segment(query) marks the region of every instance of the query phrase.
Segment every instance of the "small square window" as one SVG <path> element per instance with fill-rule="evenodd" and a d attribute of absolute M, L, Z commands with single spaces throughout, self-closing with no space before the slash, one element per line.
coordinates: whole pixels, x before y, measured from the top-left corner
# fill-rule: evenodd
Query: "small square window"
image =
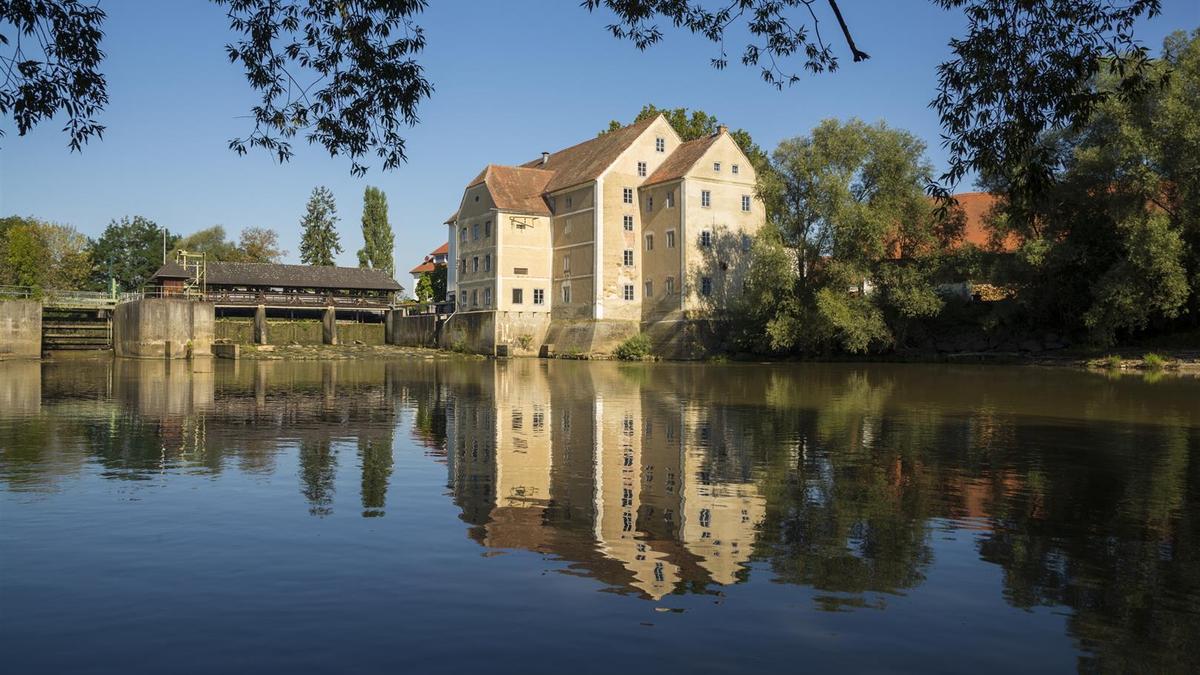
<path fill-rule="evenodd" d="M 706 247 L 710 247 L 712 244 L 712 235 L 711 231 L 705 230 L 701 232 L 700 238 L 700 242 L 701 246 Z"/>
<path fill-rule="evenodd" d="M 749 212 L 751 209 L 751 197 L 748 195 L 742 195 L 741 200 L 742 212 Z"/>
<path fill-rule="evenodd" d="M 623 297 L 625 301 L 632 301 L 635 299 L 634 292 L 634 286 L 631 284 L 625 284 L 623 287 Z"/>
<path fill-rule="evenodd" d="M 633 223 L 633 216 L 629 215 L 625 215 L 623 218 L 623 226 L 625 231 L 633 231 L 634 228 Z"/>
<path fill-rule="evenodd" d="M 714 162 L 713 167 L 714 172 L 720 172 L 721 170 L 721 163 L 719 162 Z"/>
<path fill-rule="evenodd" d="M 629 187 L 625 187 L 623 190 L 623 203 L 629 204 L 633 204 L 633 189 Z"/>
<path fill-rule="evenodd" d="M 661 137 L 655 138 L 655 147 L 656 151 L 660 153 L 665 152 L 665 139 Z"/>
<path fill-rule="evenodd" d="M 673 190 L 671 190 L 666 192 L 666 204 L 667 208 L 673 208 L 675 204 Z"/>
<path fill-rule="evenodd" d="M 645 247 L 647 251 L 652 251 L 654 247 L 654 238 L 652 233 L 645 234 Z"/>
<path fill-rule="evenodd" d="M 533 304 L 538 305 L 544 305 L 544 289 L 533 289 Z"/>
<path fill-rule="evenodd" d="M 625 249 L 623 252 L 623 266 L 633 266 L 634 262 L 634 254 L 633 250 L 629 249 Z"/>
<path fill-rule="evenodd" d="M 667 248 L 675 248 L 675 230 L 668 230 L 666 233 Z"/>
<path fill-rule="evenodd" d="M 523 289 L 519 288 L 512 288 L 512 304 L 523 304 Z"/>
<path fill-rule="evenodd" d="M 645 177 L 647 174 L 647 166 L 646 162 L 639 161 L 637 164 L 637 175 L 640 177 Z"/>
<path fill-rule="evenodd" d="M 731 165 L 731 172 L 734 174 L 739 174 L 739 172 L 740 168 L 738 164 L 735 164 Z"/>
<path fill-rule="evenodd" d="M 712 293 L 712 279 L 709 277 L 703 277 L 701 280 L 701 294 L 705 296 L 710 296 Z"/>
<path fill-rule="evenodd" d="M 653 288 L 652 281 L 648 280 L 644 282 L 644 297 L 648 298 L 653 296 Z"/>
<path fill-rule="evenodd" d="M 667 295 L 672 295 L 675 291 L 675 279 L 672 275 L 665 278 L 665 291 Z"/>
<path fill-rule="evenodd" d="M 701 193 L 701 206 L 706 208 L 711 206 L 711 192 L 707 190 L 703 190 Z"/>

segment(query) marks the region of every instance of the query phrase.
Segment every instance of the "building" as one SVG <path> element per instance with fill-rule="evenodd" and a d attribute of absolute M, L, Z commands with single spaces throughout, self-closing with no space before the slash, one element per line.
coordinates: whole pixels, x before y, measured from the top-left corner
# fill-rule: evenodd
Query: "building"
<path fill-rule="evenodd" d="M 755 195 L 756 173 L 749 160 L 723 126 L 711 136 L 684 143 L 661 114 L 517 166 L 488 165 L 466 186 L 457 212 L 448 220 L 449 248 L 448 288 L 458 308 L 443 332 L 444 341 L 487 352 L 502 344 L 517 353 L 551 345 L 558 351 L 605 352 L 640 331 L 677 335 L 679 322 L 718 317 L 725 304 L 740 292 L 752 239 L 765 222 L 764 207 Z"/>
<path fill-rule="evenodd" d="M 185 286 L 199 288 L 208 300 L 219 306 L 263 306 L 285 308 L 323 307 L 387 309 L 395 303 L 395 294 L 404 289 L 382 270 L 344 267 L 232 262 L 208 262 L 203 265 L 202 280 L 194 270 L 188 270 L 176 262 L 167 262 L 152 276 L 150 286 L 162 294 L 181 293 Z"/>
<path fill-rule="evenodd" d="M 413 285 L 414 293 L 421 276 L 428 273 L 432 273 L 440 267 L 445 267 L 448 263 L 449 243 L 444 243 L 426 256 L 422 263 L 411 269 L 410 272 L 413 278 Z"/>

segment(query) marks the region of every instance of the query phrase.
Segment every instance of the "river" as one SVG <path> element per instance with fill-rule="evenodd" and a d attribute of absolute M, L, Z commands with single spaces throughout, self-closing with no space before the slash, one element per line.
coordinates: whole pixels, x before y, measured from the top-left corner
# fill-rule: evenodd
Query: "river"
<path fill-rule="evenodd" d="M 0 657 L 8 673 L 363 672 L 663 673 L 836 671 L 1007 672 L 1117 671 L 1182 672 L 1200 669 L 1200 379 L 1107 375 L 1052 368 L 897 364 L 675 364 L 455 359 L 319 362 L 177 362 L 75 360 L 0 364 Z"/>

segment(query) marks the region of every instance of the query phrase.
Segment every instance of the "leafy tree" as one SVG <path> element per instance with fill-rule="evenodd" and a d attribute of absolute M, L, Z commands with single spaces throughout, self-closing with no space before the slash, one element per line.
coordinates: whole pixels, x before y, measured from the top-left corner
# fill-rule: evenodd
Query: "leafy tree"
<path fill-rule="evenodd" d="M 242 230 L 240 237 L 239 247 L 242 259 L 247 262 L 264 263 L 276 263 L 288 253 L 279 247 L 278 234 L 273 230 L 268 228 L 250 227 Z"/>
<path fill-rule="evenodd" d="M 433 291 L 432 274 L 428 272 L 424 272 L 418 278 L 415 290 L 416 298 L 419 302 L 425 303 L 433 301 L 434 295 Z"/>
<path fill-rule="evenodd" d="M 141 216 L 111 221 L 99 238 L 93 242 L 91 247 L 93 264 L 92 285 L 98 288 L 107 288 L 110 279 L 115 280 L 119 288 L 130 290 L 141 288 L 162 264 L 164 237 L 168 250 L 174 248 L 177 237 L 154 222 Z"/>
<path fill-rule="evenodd" d="M 178 240 L 175 246 L 175 251 L 186 251 L 190 253 L 203 253 L 208 261 L 237 261 L 241 259 L 241 253 L 235 244 L 227 240 L 225 228 L 219 224 L 185 236 Z"/>
<path fill-rule="evenodd" d="M 961 215 L 941 219 L 922 191 L 933 170 L 924 156 L 925 144 L 907 132 L 878 124 L 825 120 L 808 136 L 784 140 L 772 155 L 772 181 L 762 187 L 774 224 L 758 238 L 741 308 L 744 346 L 763 351 L 827 351 L 833 349 L 858 352 L 887 348 L 903 337 L 909 322 L 937 314 L 943 305 L 935 290 L 945 248 L 961 235 Z"/>
<path fill-rule="evenodd" d="M 0 240 L 0 284 L 21 286 L 40 289 L 45 287 L 45 272 L 51 265 L 49 250 L 42 239 L 36 223 L 25 219 L 15 219 L 20 221 L 5 228 Z"/>
<path fill-rule="evenodd" d="M 374 187 L 367 187 L 364 194 L 362 221 L 362 228 L 364 247 L 358 251 L 359 267 L 384 270 L 391 277 L 394 272 L 393 250 L 394 246 L 394 234 L 388 222 L 386 194 Z"/>
<path fill-rule="evenodd" d="M 303 230 L 301 242 L 301 259 L 304 264 L 331 266 L 335 264 L 334 256 L 343 251 L 335 226 L 337 221 L 336 208 L 332 192 L 324 186 L 319 186 L 314 189 L 306 207 L 306 213 L 301 222 Z"/>
<path fill-rule="evenodd" d="M 646 104 L 630 123 L 623 123 L 617 120 L 611 120 L 606 130 L 600 131 L 601 135 L 644 120 L 663 114 L 684 142 L 706 137 L 716 133 L 720 124 L 716 117 L 699 110 L 690 111 L 685 108 L 660 108 L 651 104 Z M 740 128 L 729 133 L 748 157 L 759 174 L 770 169 L 767 155 L 753 140 L 750 133 Z"/>
<path fill-rule="evenodd" d="M 430 274 L 432 287 L 432 299 L 436 302 L 442 302 L 446 300 L 447 296 L 448 268 L 446 264 L 435 265 L 434 271 Z"/>

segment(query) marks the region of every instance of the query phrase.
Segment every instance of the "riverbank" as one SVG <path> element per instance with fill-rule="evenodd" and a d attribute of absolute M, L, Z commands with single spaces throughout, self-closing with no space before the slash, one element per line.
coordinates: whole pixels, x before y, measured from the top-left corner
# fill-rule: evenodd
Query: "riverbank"
<path fill-rule="evenodd" d="M 483 356 L 426 348 L 389 345 L 375 345 L 350 344 L 346 345 L 240 345 L 238 358 L 242 360 L 271 361 L 340 360 L 374 359 L 378 360 L 399 359 L 485 359 Z"/>

